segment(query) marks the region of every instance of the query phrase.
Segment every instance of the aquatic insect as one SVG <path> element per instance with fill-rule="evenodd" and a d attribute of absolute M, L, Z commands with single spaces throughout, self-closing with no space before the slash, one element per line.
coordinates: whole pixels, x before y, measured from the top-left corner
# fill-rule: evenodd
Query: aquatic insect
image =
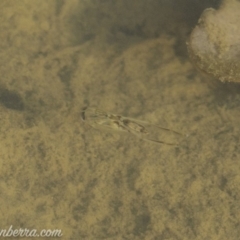
<path fill-rule="evenodd" d="M 144 140 L 169 145 L 178 145 L 179 141 L 184 135 L 176 131 L 166 128 L 161 127 L 157 125 L 145 121 L 137 120 L 132 118 L 124 117 L 120 115 L 113 114 L 105 112 L 97 108 L 91 108 L 85 107 L 81 113 L 81 117 L 83 121 L 84 121 L 94 128 L 101 129 L 107 129 L 119 131 L 126 132 L 130 133 Z"/>

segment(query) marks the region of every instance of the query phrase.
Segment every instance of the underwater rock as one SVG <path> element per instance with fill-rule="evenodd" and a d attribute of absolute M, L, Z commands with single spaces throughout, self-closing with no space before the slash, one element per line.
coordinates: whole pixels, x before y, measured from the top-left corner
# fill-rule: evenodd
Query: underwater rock
<path fill-rule="evenodd" d="M 223 82 L 240 82 L 240 1 L 232 0 L 225 0 L 218 10 L 210 8 L 205 10 L 202 14 L 197 25 L 192 32 L 188 44 L 187 42 L 189 55 L 195 66 L 204 72 L 218 79 Z"/>

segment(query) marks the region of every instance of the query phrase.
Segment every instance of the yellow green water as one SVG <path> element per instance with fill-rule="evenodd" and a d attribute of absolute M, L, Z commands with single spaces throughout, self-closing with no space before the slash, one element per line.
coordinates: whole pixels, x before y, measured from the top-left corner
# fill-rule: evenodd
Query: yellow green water
<path fill-rule="evenodd" d="M 238 239 L 240 233 L 238 229 L 240 200 L 239 97 L 238 86 L 216 84 L 196 71 L 188 59 L 185 47 L 185 36 L 197 19 L 189 19 L 190 23 L 183 17 L 187 2 L 182 1 L 180 11 L 176 14 L 174 5 L 153 1 L 122 1 L 98 3 L 91 1 L 9 1 L 0 2 L 1 63 L 0 68 L 1 77 L 0 150 L 0 181 L 1 199 L 0 229 L 19 228 L 38 229 L 61 229 L 64 239 L 225 239 Z M 151 143 L 137 138 L 133 135 L 96 129 L 81 121 L 81 111 L 84 106 L 94 106 L 108 112 L 143 120 L 182 132 L 190 135 L 177 147 Z"/>

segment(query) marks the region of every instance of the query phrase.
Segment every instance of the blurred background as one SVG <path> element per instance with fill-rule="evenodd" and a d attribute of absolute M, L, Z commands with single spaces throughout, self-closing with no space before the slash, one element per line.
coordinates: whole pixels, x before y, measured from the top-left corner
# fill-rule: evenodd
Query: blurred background
<path fill-rule="evenodd" d="M 50 1 L 2 0 L 0 4 L 0 68 L 1 78 L 0 82 L 1 124 L 0 153 L 1 229 L 8 229 L 12 224 L 14 229 L 24 228 L 35 229 L 62 229 L 63 239 L 237 239 L 240 234 L 238 226 L 239 220 L 240 179 L 239 122 L 239 85 L 231 83 L 223 83 L 197 71 L 188 57 L 187 42 L 203 11 L 207 8 L 220 9 L 221 1 L 180 0 L 105 1 L 57 0 Z M 173 147 L 147 142 L 133 136 L 112 131 L 107 132 L 93 128 L 86 122 L 81 121 L 81 111 L 84 106 L 97 107 L 107 112 L 143 120 L 187 134 L 178 147 Z"/>

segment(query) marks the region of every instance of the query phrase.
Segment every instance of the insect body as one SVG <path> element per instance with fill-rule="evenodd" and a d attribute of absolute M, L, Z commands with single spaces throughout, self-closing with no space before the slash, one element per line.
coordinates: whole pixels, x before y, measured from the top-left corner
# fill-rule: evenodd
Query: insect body
<path fill-rule="evenodd" d="M 125 117 L 118 115 L 105 112 L 97 108 L 89 108 L 87 107 L 82 110 L 81 115 L 82 120 L 87 122 L 91 127 L 99 129 L 107 129 L 120 131 L 124 132 L 128 132 L 144 140 L 150 141 L 152 142 L 165 144 L 170 145 L 177 145 L 179 141 L 183 136 L 183 134 L 167 128 L 164 128 L 148 122 L 138 120 L 131 118 Z"/>

